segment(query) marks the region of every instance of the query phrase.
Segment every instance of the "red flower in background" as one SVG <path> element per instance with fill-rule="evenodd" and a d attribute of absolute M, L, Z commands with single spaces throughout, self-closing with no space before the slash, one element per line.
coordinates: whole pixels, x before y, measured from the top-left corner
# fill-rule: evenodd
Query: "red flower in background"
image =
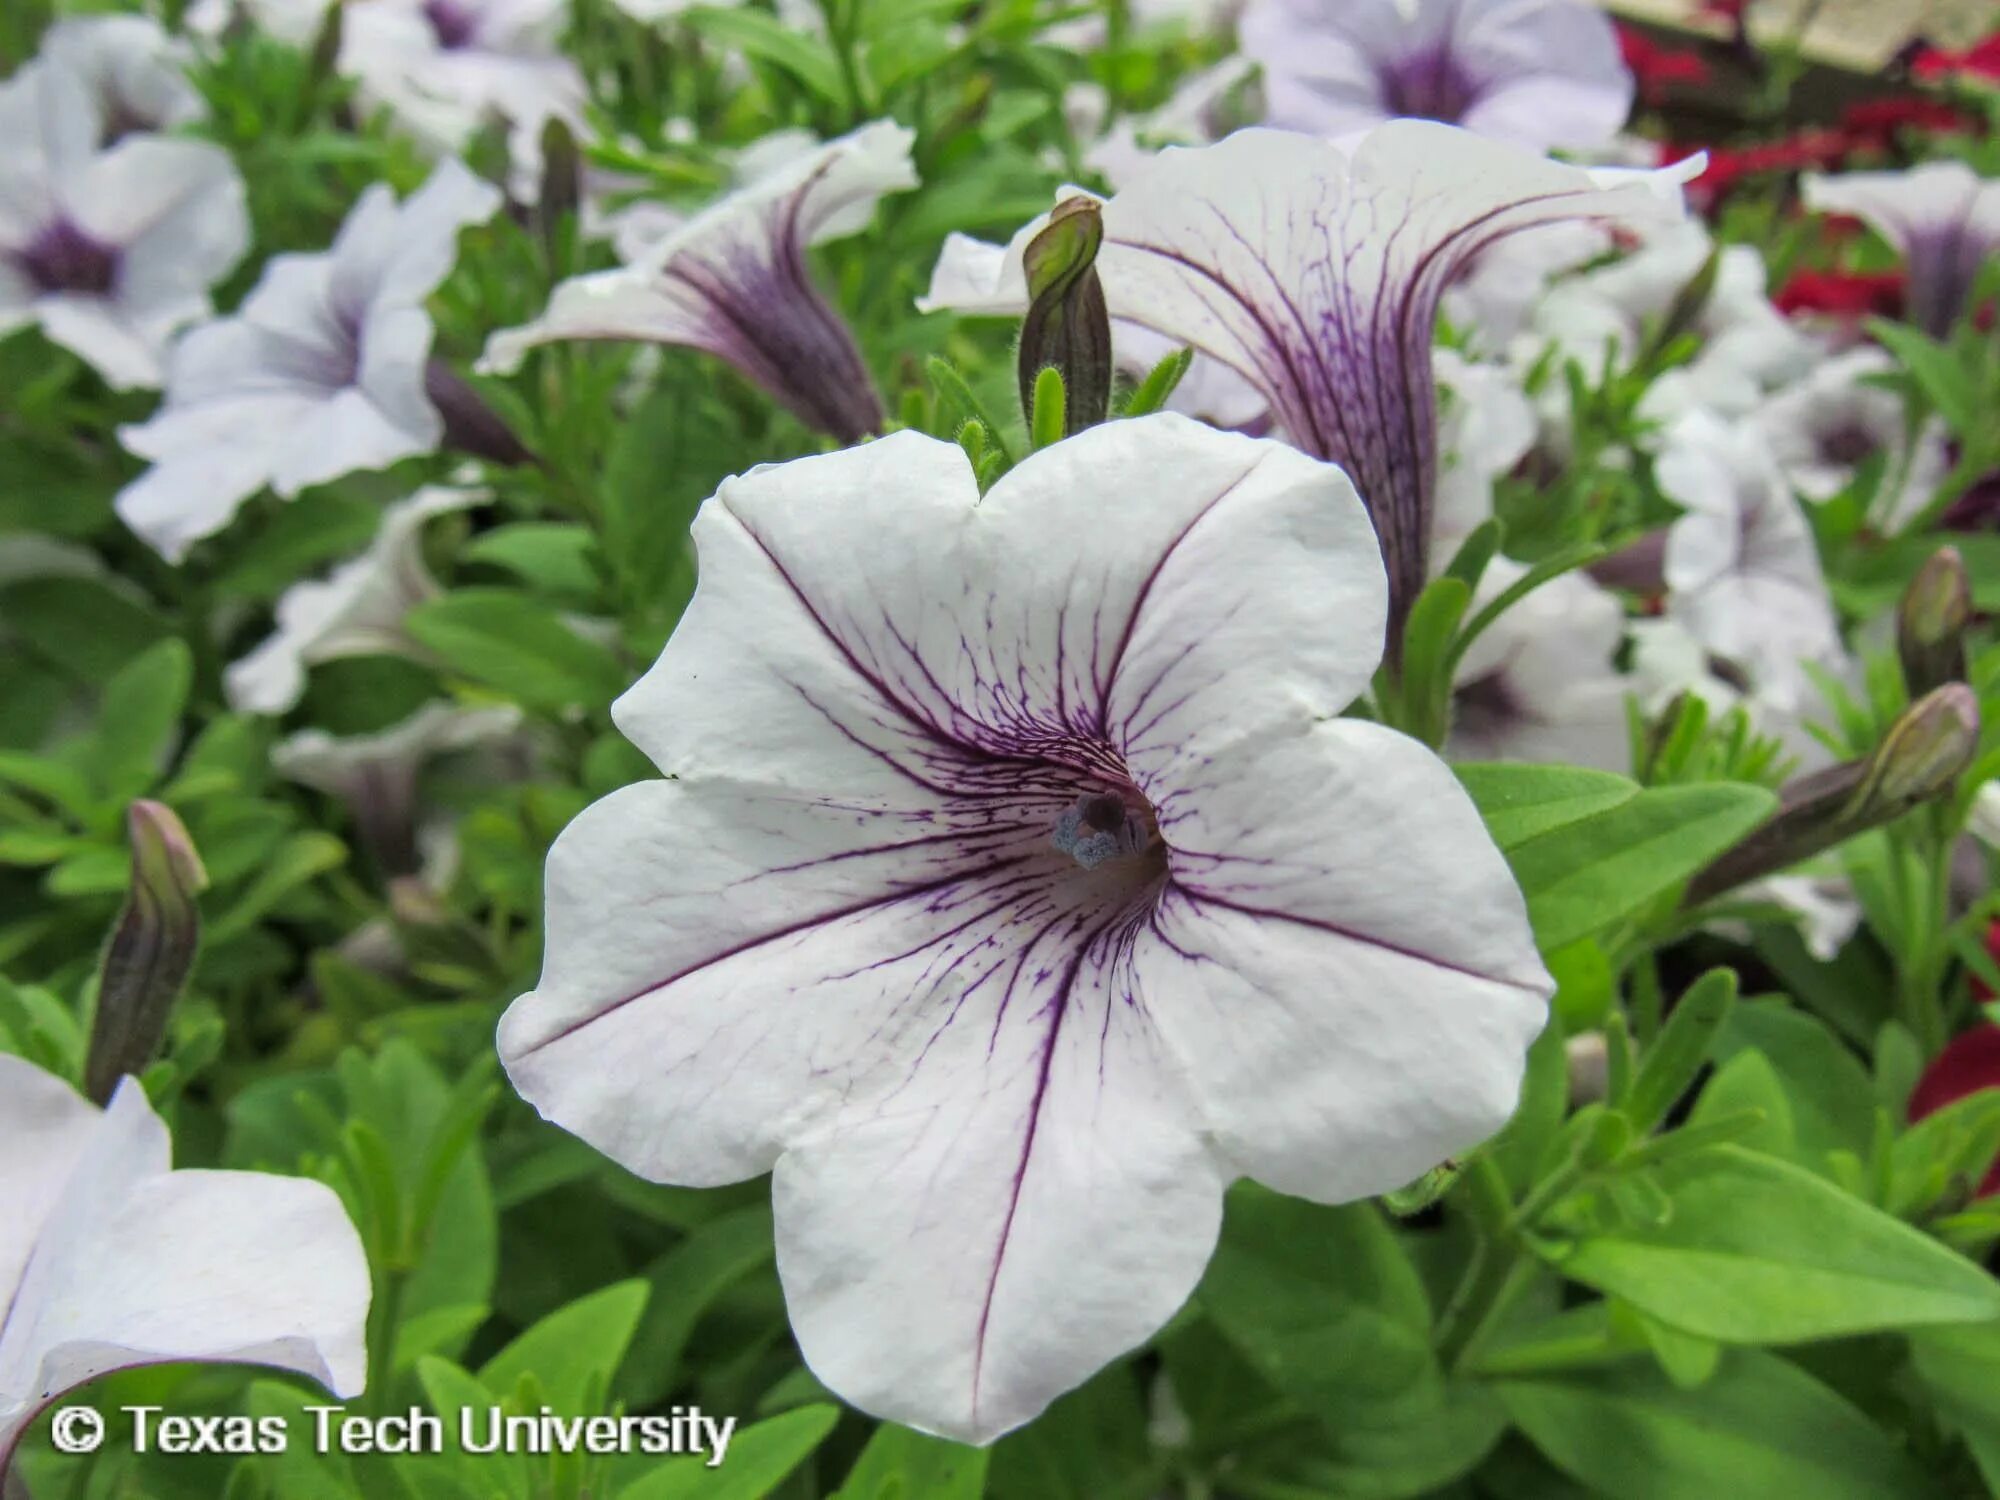
<path fill-rule="evenodd" d="M 1657 104 L 1676 87 L 1698 87 L 1708 82 L 1711 76 L 1707 63 L 1693 49 L 1666 47 L 1635 27 L 1619 24 L 1617 28 L 1621 51 L 1627 67 L 1634 77 L 1640 97 L 1649 104 Z"/>
<path fill-rule="evenodd" d="M 1995 32 L 1968 48 L 1956 51 L 1936 48 L 1926 48 L 1918 52 L 1912 62 L 1912 72 L 1916 77 L 1929 81 L 1944 80 L 1961 76 L 2000 81 L 2000 32 Z"/>
<path fill-rule="evenodd" d="M 1908 1103 L 1907 1116 L 1913 1123 L 1958 1100 L 1987 1088 L 2000 1087 L 2000 1026 L 1984 1021 L 1952 1040 L 1928 1066 L 1916 1084 Z M 1982 1180 L 1974 1196 L 1985 1197 L 2000 1190 L 2000 1161 L 1995 1162 Z M 1996 963 L 2000 963 L 2000 920 L 1989 926 L 1986 946 Z M 1974 994 L 1983 1002 L 1993 998 L 1992 990 L 1974 976 Z"/>
<path fill-rule="evenodd" d="M 1868 316 L 1898 317 L 1904 308 L 1905 274 L 1900 268 L 1875 272 L 1860 272 L 1795 270 L 1773 296 L 1773 303 L 1787 315 L 1805 312 L 1857 319 Z"/>
<path fill-rule="evenodd" d="M 1855 148 L 1888 151 L 1904 130 L 1939 134 L 1966 133 L 1980 128 L 1982 122 L 1963 109 L 1923 95 L 1911 94 L 1868 100 L 1849 105 L 1841 112 L 1840 129 Z"/>
<path fill-rule="evenodd" d="M 1717 199 L 1747 177 L 1839 168 L 1852 150 L 1852 141 L 1844 131 L 1813 127 L 1773 141 L 1737 148 L 1710 148 L 1707 169 L 1690 186 Z"/>

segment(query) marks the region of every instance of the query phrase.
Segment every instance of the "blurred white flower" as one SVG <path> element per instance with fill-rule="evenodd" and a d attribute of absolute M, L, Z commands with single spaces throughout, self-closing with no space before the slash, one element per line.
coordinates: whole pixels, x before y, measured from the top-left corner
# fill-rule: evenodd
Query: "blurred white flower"
<path fill-rule="evenodd" d="M 1628 770 L 1631 761 L 1626 703 L 1629 685 L 1613 664 L 1625 631 L 1624 609 L 1616 597 L 1580 573 L 1569 573 L 1545 583 L 1508 609 L 1473 642 L 1459 665 L 1453 687 L 1453 715 L 1446 753 L 1455 760 L 1563 763 L 1617 771 Z M 1473 608 L 1481 608 L 1526 574 L 1526 569 L 1502 557 L 1490 562 Z"/>
<path fill-rule="evenodd" d="M 1602 225 L 1586 222 L 1559 222 L 1522 231 L 1481 250 L 1442 296 L 1444 316 L 1477 353 L 1500 354 L 1527 328 L 1532 314 L 1557 278 L 1608 253 L 1613 240 Z"/>
<path fill-rule="evenodd" d="M 485 492 L 429 487 L 385 509 L 377 535 L 363 554 L 342 564 L 323 579 L 295 583 L 276 601 L 274 633 L 225 672 L 225 689 L 232 707 L 242 712 L 280 715 L 299 701 L 308 667 L 345 656 L 408 653 L 414 648 L 401 626 L 412 608 L 442 592 L 424 560 L 422 545 L 425 525 L 433 517 L 483 503 Z"/>
<path fill-rule="evenodd" d="M 1635 89 L 1608 16 L 1585 0 L 1249 0 L 1239 27 L 1243 53 L 1262 65 L 1270 125 L 1336 137 L 1401 116 L 1435 120 L 1536 148 L 1597 146 L 1611 140 L 1626 123 Z"/>
<path fill-rule="evenodd" d="M 850 442 L 880 430 L 884 420 L 879 395 L 851 332 L 810 279 L 805 253 L 810 245 L 857 232 L 868 223 L 881 196 L 917 186 L 910 153 L 914 133 L 890 121 L 878 121 L 802 155 L 791 153 L 756 180 L 719 200 L 620 269 L 575 277 L 558 285 L 543 316 L 526 325 L 492 334 L 480 368 L 510 372 L 534 345 L 569 339 L 644 341 L 704 350 L 729 362 L 809 426 Z"/>
<path fill-rule="evenodd" d="M 1345 475 L 1294 450 L 1162 414 L 1096 426 L 1027 457 L 982 498 L 961 448 L 909 432 L 730 479 L 696 519 L 701 584 L 656 667 L 613 708 L 617 724 L 667 775 L 618 790 L 573 821 L 550 852 L 543 977 L 503 1018 L 499 1047 L 516 1088 L 545 1115 L 651 1179 L 698 1186 L 773 1174 L 780 1272 L 800 1349 L 820 1379 L 867 1412 L 963 1440 L 989 1442 L 1157 1331 L 1191 1293 L 1215 1244 L 1223 1186 L 1244 1174 L 1317 1201 L 1345 1201 L 1401 1184 L 1505 1122 L 1550 990 L 1513 880 L 1451 772 L 1416 742 L 1338 712 L 1368 681 L 1380 656 L 1386 585 L 1367 519 Z"/>
<path fill-rule="evenodd" d="M 1726 424 L 1707 412 L 1695 412 L 1671 428 L 1654 467 L 1661 490 L 1687 511 L 1668 530 L 1664 567 L 1670 615 L 1684 624 L 1706 653 L 1736 667 L 1746 677 L 1753 696 L 1784 712 L 1798 713 L 1813 691 L 1806 665 L 1838 664 L 1844 653 L 1811 527 L 1761 435 L 1745 424 Z"/>
<path fill-rule="evenodd" d="M 343 6 L 339 70 L 357 80 L 363 103 L 382 106 L 434 157 L 461 154 L 484 125 L 504 121 L 509 128 L 510 176 L 517 197 L 532 202 L 539 190 L 542 129 L 556 118 L 584 134 L 587 87 L 578 67 L 558 45 L 568 21 L 568 0 L 367 0 Z"/>
<path fill-rule="evenodd" d="M 1934 336 L 1946 335 L 1966 309 L 1977 275 L 2000 246 L 2000 179 L 1981 178 L 1963 161 L 1932 161 L 1904 171 L 1861 172 L 1829 176 L 1806 174 L 1801 183 L 1804 202 L 1813 211 L 1859 217 L 1904 255 L 1907 268 L 1906 315 L 1911 322 Z"/>
<path fill-rule="evenodd" d="M 38 1413 L 66 1392 L 113 1370 L 184 1360 L 260 1364 L 294 1371 L 347 1398 L 363 1388 L 370 1275 L 359 1237 L 334 1191 L 317 1181 L 251 1172 L 170 1169 L 171 1139 L 136 1079 L 125 1078 L 102 1112 L 57 1078 L 17 1057 L 0 1054 L 0 1190 L 8 1206 L 0 1237 L 0 1475 L 21 1435 Z"/>
<path fill-rule="evenodd" d="M 358 469 L 379 468 L 438 446 L 445 424 L 425 385 L 433 328 L 424 300 L 451 271 L 460 228 L 490 218 L 502 196 L 455 160 L 447 160 L 402 204 L 379 182 L 364 192 L 327 253 L 275 256 L 236 314 L 190 331 L 172 349 L 164 406 L 148 422 L 119 429 L 124 446 L 155 466 L 120 492 L 116 508 L 128 526 L 170 561 L 179 561 L 195 542 L 223 528 L 246 500 L 267 484 L 283 498 Z"/>
<path fill-rule="evenodd" d="M 1438 440 L 1439 462 L 1432 530 L 1431 563 L 1434 570 L 1444 567 L 1467 536 L 1494 515 L 1493 492 L 1495 481 L 1513 470 L 1532 449 L 1540 430 L 1536 410 L 1522 389 L 1516 370 L 1503 365 L 1469 360 L 1442 347 L 1434 352 L 1433 367 L 1441 397 Z"/>
<path fill-rule="evenodd" d="M 1992 781 L 1978 791 L 1973 800 L 1967 822 L 1967 830 L 1990 848 L 2000 852 L 2000 781 Z"/>
<path fill-rule="evenodd" d="M 52 58 L 30 65 L 0 87 L 0 294 L 0 334 L 31 323 L 90 363 L 114 387 L 157 386 L 168 341 L 176 329 L 210 314 L 209 288 L 240 260 L 250 237 L 242 183 L 228 152 L 208 143 L 129 134 L 101 151 L 108 105 L 87 76 Z"/>
<path fill-rule="evenodd" d="M 206 116 L 206 101 L 187 76 L 186 67 L 192 51 L 184 41 L 168 36 L 150 15 L 96 15 L 67 18 L 51 25 L 42 38 L 40 56 L 46 65 L 63 68 L 82 82 L 96 119 L 95 144 L 108 146 L 130 135 L 165 131 Z"/>
<path fill-rule="evenodd" d="M 1867 383 L 1870 377 L 1891 373 L 1897 366 L 1885 351 L 1866 345 L 1818 364 L 1803 379 L 1768 398 L 1752 412 L 1750 420 L 1795 491 L 1808 501 L 1823 502 L 1847 489 L 1864 463 L 1877 458 L 1883 461 L 1882 492 L 1874 501 L 1872 520 L 1884 532 L 1894 532 L 1932 502 L 1952 464 L 1944 425 L 1934 419 L 1909 440 L 1903 400 L 1892 391 Z"/>

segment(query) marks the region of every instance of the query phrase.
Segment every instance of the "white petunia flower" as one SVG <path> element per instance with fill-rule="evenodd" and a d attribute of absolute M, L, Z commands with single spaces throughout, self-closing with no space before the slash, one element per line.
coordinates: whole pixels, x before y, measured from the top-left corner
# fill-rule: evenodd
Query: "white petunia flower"
<path fill-rule="evenodd" d="M 211 313 L 208 289 L 240 260 L 250 236 L 242 182 L 228 153 L 213 144 L 138 135 L 99 150 L 106 123 L 105 104 L 84 76 L 54 61 L 42 61 L 0 86 L 0 243 L 0 333 L 38 322 L 46 336 L 84 358 L 114 387 L 157 386 L 168 341 L 176 330 Z"/>
<path fill-rule="evenodd" d="M 168 36 L 156 21 L 145 15 L 98 15 L 67 18 L 52 24 L 42 38 L 40 57 L 46 65 L 65 69 L 82 82 L 96 119 L 95 144 L 108 146 L 130 135 L 166 131 L 206 116 L 208 106 L 185 72 L 192 51 L 185 42 Z"/>
<path fill-rule="evenodd" d="M 343 7 L 339 71 L 358 80 L 362 102 L 386 107 L 432 156 L 462 154 L 481 127 L 498 120 L 507 124 L 515 194 L 532 202 L 540 186 L 542 129 L 554 118 L 584 133 L 587 86 L 578 65 L 562 53 L 559 42 L 568 21 L 568 0 L 368 0 Z"/>
<path fill-rule="evenodd" d="M 1635 87 L 1608 17 L 1582 0 L 1250 0 L 1239 27 L 1244 54 L 1262 65 L 1271 125 L 1332 137 L 1405 116 L 1439 121 L 1534 148 L 1601 146 L 1616 137 L 1629 115 Z"/>
<path fill-rule="evenodd" d="M 337 567 L 325 579 L 305 581 L 288 588 L 275 605 L 275 631 L 252 652 L 228 667 L 224 686 L 232 707 L 241 712 L 281 715 L 299 701 L 309 667 L 346 656 L 409 653 L 414 646 L 401 627 L 412 608 L 442 592 L 423 559 L 423 530 L 431 518 L 479 504 L 488 498 L 483 492 L 430 487 L 384 510 L 381 526 L 365 553 Z"/>
<path fill-rule="evenodd" d="M 1684 418 L 1669 432 L 1654 469 L 1661 490 L 1687 511 L 1668 530 L 1664 567 L 1670 615 L 1684 624 L 1706 653 L 1738 668 L 1755 696 L 1781 712 L 1799 712 L 1812 693 L 1805 665 L 1833 666 L 1845 656 L 1812 530 L 1763 439 L 1745 424 L 1726 424 L 1705 411 Z"/>
<path fill-rule="evenodd" d="M 558 286 L 544 315 L 529 324 L 492 335 L 481 368 L 505 372 L 517 368 L 528 348 L 569 338 L 643 341 L 699 349 L 728 361 L 806 424 L 848 442 L 876 432 L 884 421 L 879 395 L 851 332 L 811 281 L 804 256 L 808 246 L 857 232 L 867 224 L 880 197 L 917 186 L 910 153 L 914 133 L 890 121 L 877 121 L 804 155 L 791 155 L 748 185 L 728 195 L 658 242 L 629 266 L 570 279 Z"/>
<path fill-rule="evenodd" d="M 1806 174 L 1801 185 L 1805 206 L 1817 212 L 1858 216 L 1902 254 L 1907 266 L 1906 312 L 1910 322 L 1935 336 L 1945 336 L 1966 310 L 1979 270 L 2000 247 L 2000 179 L 1981 178 L 1963 161 L 1927 162 L 1905 171 L 1860 172 L 1829 176 Z"/>
<path fill-rule="evenodd" d="M 1447 566 L 1460 544 L 1494 514 L 1493 492 L 1496 480 L 1512 471 L 1533 449 L 1539 430 L 1536 408 L 1522 389 L 1516 370 L 1506 366 L 1467 360 L 1452 350 L 1439 348 L 1432 362 L 1442 398 L 1439 428 L 1439 462 L 1430 559 L 1435 570 Z"/>
<path fill-rule="evenodd" d="M 1415 742 L 1338 712 L 1368 683 L 1381 653 L 1386 584 L 1365 513 L 1342 473 L 1287 447 L 1160 415 L 1099 425 L 1029 456 L 982 497 L 960 448 L 910 432 L 729 480 L 696 519 L 701 583 L 658 664 L 613 707 L 617 724 L 667 775 L 614 792 L 571 823 L 550 852 L 543 978 L 502 1019 L 499 1048 L 516 1088 L 547 1116 L 653 1180 L 708 1186 L 774 1172 L 779 1269 L 800 1348 L 820 1379 L 864 1410 L 932 1432 L 989 1442 L 1158 1330 L 1191 1292 L 1215 1244 L 1223 1186 L 1240 1175 L 1332 1203 L 1401 1185 L 1507 1120 L 1550 992 L 1513 879 L 1447 767 Z"/>
<path fill-rule="evenodd" d="M 1795 491 L 1808 501 L 1826 501 L 1850 486 L 1862 464 L 1878 456 L 1883 460 L 1882 491 L 1874 502 L 1876 523 L 1886 532 L 1895 532 L 1934 500 L 1952 465 L 1943 424 L 1932 421 L 1909 442 L 1903 401 L 1892 391 L 1867 383 L 1869 378 L 1895 370 L 1894 361 L 1882 350 L 1866 345 L 1818 364 L 1804 379 L 1766 399 L 1749 418 Z"/>
<path fill-rule="evenodd" d="M 1581 574 L 1570 573 L 1544 583 L 1506 611 L 1472 643 L 1458 667 L 1453 689 L 1453 717 L 1446 752 L 1454 760 L 1564 763 L 1624 772 L 1631 763 L 1626 703 L 1630 685 L 1613 664 L 1625 630 L 1624 610 L 1616 597 Z M 1526 573 L 1525 567 L 1497 557 L 1488 566 L 1475 607 L 1482 607 Z"/>
<path fill-rule="evenodd" d="M 344 1398 L 359 1394 L 366 1380 L 364 1330 L 370 1299 L 370 1275 L 358 1234 L 336 1194 L 320 1182 L 253 1172 L 170 1169 L 170 1136 L 135 1079 L 125 1078 L 102 1112 L 57 1078 L 17 1057 L 0 1054 L 0 1188 L 9 1207 L 0 1227 L 0 1475 L 25 1428 L 60 1395 L 111 1371 L 164 1362 L 203 1361 L 270 1365 L 304 1375 Z"/>
<path fill-rule="evenodd" d="M 1601 225 L 1585 222 L 1560 222 L 1517 233 L 1480 252 L 1445 292 L 1441 306 L 1447 319 L 1478 353 L 1501 354 L 1526 327 L 1556 278 L 1607 254 L 1613 240 Z"/>
<path fill-rule="evenodd" d="M 1392 643 L 1426 576 L 1438 457 L 1432 347 L 1439 296 L 1473 257 L 1513 233 L 1550 222 L 1676 216 L 1686 163 L 1664 174 L 1580 170 L 1447 125 L 1400 120 L 1343 143 L 1263 129 L 1241 131 L 1210 148 L 1167 150 L 1105 204 L 1098 268 L 1111 316 L 1138 322 L 1230 365 L 1267 399 L 1276 423 L 1296 446 L 1346 467 L 1361 491 L 1382 542 L 1390 577 Z"/>
<path fill-rule="evenodd" d="M 359 469 L 380 468 L 438 447 L 445 421 L 425 387 L 433 328 L 424 303 L 453 266 L 460 229 L 491 217 L 502 196 L 456 161 L 447 160 L 401 205 L 383 183 L 366 190 L 325 254 L 275 256 L 237 314 L 191 331 L 172 350 L 165 404 L 148 422 L 119 430 L 126 447 L 155 466 L 119 493 L 116 509 L 129 527 L 172 562 L 228 523 L 242 503 L 267 484 L 283 498 Z"/>
<path fill-rule="evenodd" d="M 2000 779 L 1989 783 L 1979 790 L 1974 797 L 1967 821 L 1967 830 L 1990 848 L 2000 852 Z"/>

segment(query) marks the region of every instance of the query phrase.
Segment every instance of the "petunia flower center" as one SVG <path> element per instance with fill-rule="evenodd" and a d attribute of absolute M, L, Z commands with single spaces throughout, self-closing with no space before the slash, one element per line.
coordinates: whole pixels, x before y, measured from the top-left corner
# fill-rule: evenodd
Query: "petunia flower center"
<path fill-rule="evenodd" d="M 460 50 L 470 47 L 474 42 L 478 26 L 478 17 L 473 10 L 452 0 L 427 0 L 423 7 L 423 14 L 431 26 L 440 48 L 446 50 Z"/>
<path fill-rule="evenodd" d="M 1478 98 L 1478 89 L 1455 60 L 1448 46 L 1439 46 L 1398 59 L 1387 66 L 1383 78 L 1384 102 L 1393 115 L 1428 119 L 1457 124 Z"/>
<path fill-rule="evenodd" d="M 66 218 L 60 216 L 40 230 L 14 257 L 20 270 L 42 292 L 105 295 L 114 290 L 120 267 L 119 249 L 99 241 Z"/>
<path fill-rule="evenodd" d="M 1158 842 L 1157 824 L 1150 807 L 1111 790 L 1080 793 L 1071 806 L 1058 816 L 1051 827 L 1050 842 L 1084 869 L 1095 869 L 1111 861 L 1137 859 L 1150 855 Z"/>
<path fill-rule="evenodd" d="M 1822 460 L 1829 463 L 1844 466 L 1858 465 L 1876 452 L 1880 445 L 1875 436 L 1857 423 L 1848 422 L 1827 430 L 1820 435 L 1817 446 Z"/>

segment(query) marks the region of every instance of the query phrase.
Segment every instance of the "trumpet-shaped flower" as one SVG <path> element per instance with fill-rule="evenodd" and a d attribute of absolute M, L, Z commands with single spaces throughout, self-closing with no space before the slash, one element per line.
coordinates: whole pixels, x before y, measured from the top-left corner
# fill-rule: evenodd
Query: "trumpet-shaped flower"
<path fill-rule="evenodd" d="M 1609 18 L 1583 0 L 1250 0 L 1239 27 L 1243 51 L 1262 65 L 1270 125 L 1335 137 L 1402 116 L 1440 121 L 1535 148 L 1600 146 L 1618 134 L 1630 111 L 1635 87 Z"/>
<path fill-rule="evenodd" d="M 1908 271 L 1906 309 L 1909 320 L 1933 335 L 1944 336 L 1966 310 L 1979 270 L 2000 247 L 2000 179 L 1981 178 L 1964 162 L 1937 160 L 1903 171 L 1863 172 L 1830 176 L 1808 175 L 1801 182 L 1805 204 L 1817 212 L 1858 216 L 1905 257 Z"/>
<path fill-rule="evenodd" d="M 241 258 L 249 240 L 242 182 L 228 153 L 208 143 L 132 135 L 100 151 L 106 108 L 85 76 L 54 59 L 34 63 L 0 87 L 0 266 L 0 333 L 37 322 L 48 337 L 83 357 L 114 387 L 158 385 L 166 346 L 174 331 L 212 312 L 207 290 Z"/>
<path fill-rule="evenodd" d="M 1425 575 L 1437 470 L 1437 404 L 1431 353 L 1439 296 L 1476 254 L 1513 233 L 1553 221 L 1676 215 L 1682 167 L 1665 173 L 1579 170 L 1442 124 L 1399 120 L 1346 143 L 1263 129 L 1241 131 L 1211 148 L 1168 149 L 1105 204 L 1098 269 L 1110 312 L 1193 346 L 1237 370 L 1267 398 L 1280 429 L 1304 451 L 1342 464 L 1358 486 L 1381 539 L 1390 581 L 1392 650 Z"/>
<path fill-rule="evenodd" d="M 16 1057 L 0 1054 L 0 1185 L 9 1209 L 0 1224 L 0 1476 L 18 1439 L 37 1414 L 60 1395 L 110 1371 L 163 1362 L 208 1361 L 271 1365 L 305 1375 L 344 1397 L 360 1393 L 365 1375 L 364 1326 L 370 1299 L 369 1272 L 358 1235 L 336 1194 L 319 1182 L 252 1172 L 170 1170 L 170 1136 L 135 1079 L 124 1079 L 102 1112 L 57 1078 Z"/>
<path fill-rule="evenodd" d="M 358 469 L 377 468 L 437 448 L 445 423 L 425 386 L 433 326 L 423 303 L 454 265 L 457 232 L 492 215 L 502 196 L 456 161 L 447 160 L 401 205 L 382 183 L 367 189 L 326 253 L 275 256 L 237 314 L 190 331 L 171 351 L 165 405 L 147 422 L 119 430 L 124 446 L 155 465 L 117 496 L 117 510 L 128 526 L 168 559 L 177 562 L 195 542 L 223 528 L 243 502 L 267 484 L 283 498 Z"/>
<path fill-rule="evenodd" d="M 909 129 L 880 120 L 803 155 L 791 156 L 656 243 L 631 265 L 570 279 L 558 286 L 544 315 L 530 324 L 493 334 L 481 368 L 511 371 L 531 346 L 566 339 L 640 340 L 702 350 L 728 361 L 807 425 L 849 442 L 879 430 L 884 418 L 878 393 L 850 330 L 813 284 L 805 260 L 808 246 L 864 228 L 881 196 L 916 186 Z"/>
<path fill-rule="evenodd" d="M 1698 410 L 1674 425 L 1654 466 L 1660 488 L 1687 511 L 1668 530 L 1664 567 L 1670 615 L 1683 623 L 1706 652 L 1741 671 L 1756 697 L 1782 713 L 1800 711 L 1813 689 L 1805 664 L 1832 665 L 1843 657 L 1842 645 L 1811 527 L 1763 439 L 1745 423 L 1729 424 Z"/>
<path fill-rule="evenodd" d="M 960 448 L 912 433 L 728 481 L 697 517 L 701 583 L 657 666 L 613 708 L 620 728 L 668 774 L 601 800 L 560 835 L 548 864 L 548 944 L 541 983 L 504 1015 L 499 1047 L 516 1087 L 547 1116 L 654 1180 L 715 1185 L 774 1171 L 779 1266 L 799 1344 L 818 1376 L 861 1408 L 937 1433 L 990 1441 L 1158 1329 L 1191 1291 L 1215 1243 L 1222 1187 L 1242 1175 L 1328 1202 L 1402 1184 L 1507 1119 L 1550 988 L 1510 875 L 1448 769 L 1415 741 L 1337 713 L 1368 681 L 1380 656 L 1386 585 L 1364 511 L 1343 474 L 1288 447 L 1161 415 L 1100 425 L 1030 456 L 982 497 Z"/>
<path fill-rule="evenodd" d="M 411 609 L 442 591 L 425 563 L 422 550 L 423 530 L 431 518 L 482 503 L 484 492 L 431 487 L 385 510 L 378 533 L 365 552 L 336 568 L 326 579 L 302 582 L 285 591 L 275 607 L 275 631 L 253 651 L 229 667 L 224 686 L 232 706 L 242 712 L 281 714 L 299 701 L 308 667 L 345 656 L 409 653 L 413 645 L 401 627 Z"/>

